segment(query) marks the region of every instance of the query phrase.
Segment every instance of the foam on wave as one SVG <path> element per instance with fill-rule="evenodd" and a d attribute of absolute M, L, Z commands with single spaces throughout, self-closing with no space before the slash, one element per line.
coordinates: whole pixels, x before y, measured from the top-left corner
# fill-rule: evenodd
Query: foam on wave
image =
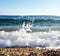
<path fill-rule="evenodd" d="M 45 48 L 48 48 L 57 47 L 55 48 L 60 47 L 60 31 L 56 31 L 42 32 L 35 32 L 29 33 L 25 32 L 25 29 L 24 31 L 20 32 L 22 31 L 14 31 L 10 32 L 0 31 L 0 46 L 4 47 L 11 46 L 28 46 L 26 45 L 31 46 L 33 46 Z"/>

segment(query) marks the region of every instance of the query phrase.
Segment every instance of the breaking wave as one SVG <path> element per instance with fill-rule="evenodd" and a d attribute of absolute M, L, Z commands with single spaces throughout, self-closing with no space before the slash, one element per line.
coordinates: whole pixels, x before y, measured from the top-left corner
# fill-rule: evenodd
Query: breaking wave
<path fill-rule="evenodd" d="M 24 17 L 20 16 L 0 16 L 0 46 L 1 48 L 6 47 L 20 46 L 18 47 L 23 46 L 28 46 L 32 47 L 47 48 L 60 48 L 60 17 L 56 16 L 57 17 L 53 16 L 55 17 L 51 16 L 36 16 L 38 17 L 34 16 L 30 17 L 32 16 L 22 16 Z M 32 25 L 32 27 L 31 28 L 27 27 L 27 31 L 26 28 L 23 27 L 22 29 L 22 26 L 23 22 L 26 22 L 26 24 L 31 23 Z"/>
<path fill-rule="evenodd" d="M 48 48 L 57 47 L 55 48 L 60 47 L 60 31 L 56 31 L 42 32 L 35 32 L 27 33 L 23 28 L 23 31 L 19 30 L 20 31 L 14 31 L 10 32 L 0 31 L 0 47 L 5 47 L 10 46 L 8 47 L 15 46 L 28 46 L 35 47 Z"/>

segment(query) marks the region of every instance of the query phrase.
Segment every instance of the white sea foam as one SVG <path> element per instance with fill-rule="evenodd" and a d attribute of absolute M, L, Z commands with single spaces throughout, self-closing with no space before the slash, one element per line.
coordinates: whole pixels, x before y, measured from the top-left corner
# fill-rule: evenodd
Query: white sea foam
<path fill-rule="evenodd" d="M 49 29 L 49 31 L 48 32 L 41 32 L 41 31 L 40 32 L 32 32 L 32 30 L 30 29 L 30 26 L 28 25 L 29 27 L 25 28 L 25 23 L 22 25 L 22 29 L 20 29 L 19 31 L 5 32 L 5 31 L 0 31 L 0 47 L 7 47 L 7 46 L 36 46 L 36 47 L 40 47 L 40 48 L 59 48 L 60 47 L 60 31 L 52 31 Z M 28 30 L 27 29 L 28 29 Z M 26 31 L 27 30 L 27 31 Z M 28 31 L 28 32 L 27 31 Z M 30 32 L 29 32 L 30 31 Z"/>
<path fill-rule="evenodd" d="M 37 47 L 40 46 L 42 47 L 43 45 L 45 49 L 46 48 L 54 48 L 52 47 L 57 48 L 59 48 L 60 46 L 60 31 L 56 31 L 42 32 L 36 32 L 28 33 L 23 29 L 19 30 L 21 31 L 14 31 L 10 32 L 0 31 L 0 46 L 6 47 L 7 46 L 26 46 L 27 45 L 32 46 L 36 45 Z"/>

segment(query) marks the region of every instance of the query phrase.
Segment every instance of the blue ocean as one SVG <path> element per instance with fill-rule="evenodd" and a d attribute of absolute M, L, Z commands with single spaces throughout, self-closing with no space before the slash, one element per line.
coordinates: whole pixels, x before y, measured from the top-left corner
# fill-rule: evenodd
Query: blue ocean
<path fill-rule="evenodd" d="M 2 48 L 7 47 L 11 47 L 15 46 L 19 47 L 23 46 L 21 47 L 28 46 L 34 48 L 39 48 L 37 47 L 42 48 L 60 48 L 60 16 L 54 16 L 40 15 L 27 15 L 23 16 L 15 15 L 11 16 L 13 15 L 0 15 L 0 47 Z"/>

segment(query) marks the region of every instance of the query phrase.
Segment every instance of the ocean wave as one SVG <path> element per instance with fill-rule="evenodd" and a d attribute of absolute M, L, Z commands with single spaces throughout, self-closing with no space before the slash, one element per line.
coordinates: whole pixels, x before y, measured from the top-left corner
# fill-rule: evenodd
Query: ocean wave
<path fill-rule="evenodd" d="M 0 31 L 0 46 L 5 47 L 10 46 L 8 47 L 17 46 L 26 46 L 37 47 L 46 48 L 59 47 L 60 45 L 60 31 L 56 31 L 42 32 L 36 32 L 28 33 L 24 31 L 26 30 L 22 31 L 18 30 L 20 31 L 16 31 L 10 32 Z"/>
<path fill-rule="evenodd" d="M 1 17 L 0 15 L 0 27 L 1 31 L 0 32 L 0 47 L 5 47 L 20 46 L 27 46 L 36 47 L 47 48 L 51 48 L 60 47 L 60 20 L 59 19 L 60 17 L 50 17 L 52 16 L 48 17 L 44 16 L 43 17 L 39 16 L 40 17 L 32 16 L 34 17 L 30 16 L 31 17 L 27 16 L 20 16 L 22 17 L 18 16 L 17 17 L 15 16 L 8 16 L 2 17 L 4 16 Z M 29 32 L 26 32 L 26 28 L 25 29 L 24 28 L 25 27 L 27 27 L 28 31 L 29 30 L 28 27 L 27 26 L 29 26 L 28 24 L 31 24 L 33 26 L 29 29 L 31 29 L 31 32 L 27 33 Z M 23 22 L 25 22 L 23 29 L 22 30 L 22 26 Z M 5 31 L 6 30 L 8 31 Z"/>

